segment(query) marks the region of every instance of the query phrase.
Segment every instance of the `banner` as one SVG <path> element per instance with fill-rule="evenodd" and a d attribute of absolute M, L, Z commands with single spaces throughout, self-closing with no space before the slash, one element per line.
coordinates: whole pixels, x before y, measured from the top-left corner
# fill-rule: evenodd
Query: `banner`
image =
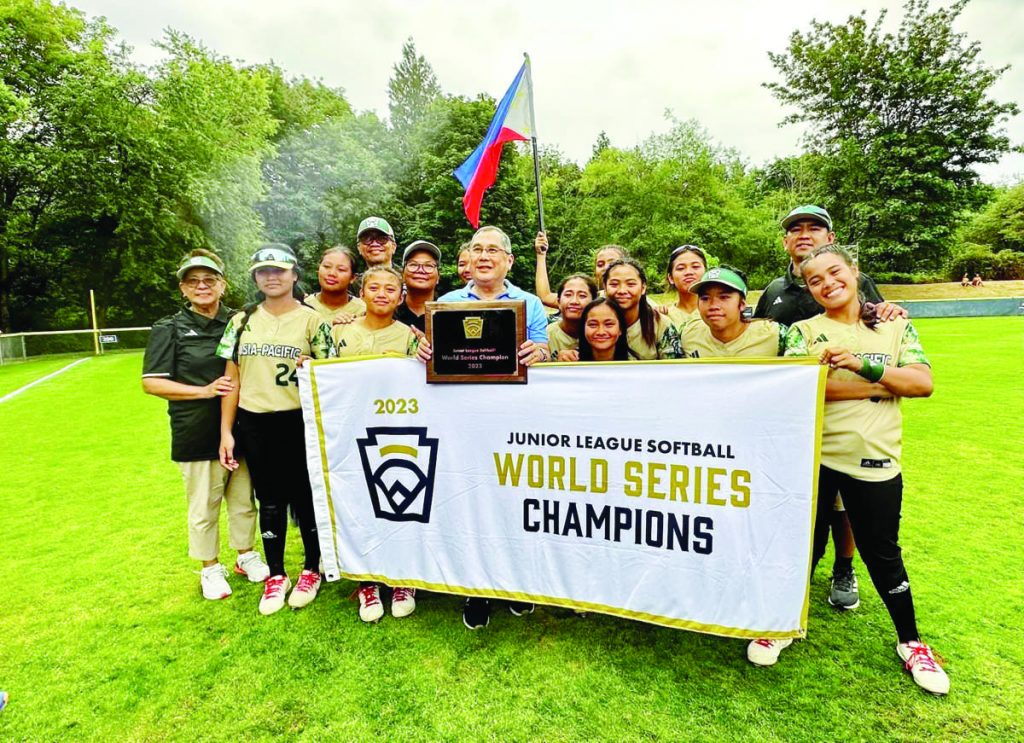
<path fill-rule="evenodd" d="M 692 360 L 597 364 L 546 364 L 530 368 L 528 385 L 426 385 L 424 366 L 412 358 L 376 357 L 353 360 L 314 361 L 299 372 L 310 472 L 327 581 L 349 578 L 458 594 L 522 600 L 608 614 L 724 636 L 784 638 L 802 636 L 806 629 L 810 559 L 825 373 L 813 360 Z"/>

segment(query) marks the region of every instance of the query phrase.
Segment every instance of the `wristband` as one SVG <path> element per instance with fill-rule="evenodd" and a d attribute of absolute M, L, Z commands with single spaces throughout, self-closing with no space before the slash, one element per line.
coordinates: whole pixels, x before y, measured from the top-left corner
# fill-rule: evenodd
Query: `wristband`
<path fill-rule="evenodd" d="M 884 374 L 885 369 L 884 365 L 875 362 L 867 358 L 862 358 L 862 368 L 858 374 L 868 381 L 874 383 L 878 382 Z"/>

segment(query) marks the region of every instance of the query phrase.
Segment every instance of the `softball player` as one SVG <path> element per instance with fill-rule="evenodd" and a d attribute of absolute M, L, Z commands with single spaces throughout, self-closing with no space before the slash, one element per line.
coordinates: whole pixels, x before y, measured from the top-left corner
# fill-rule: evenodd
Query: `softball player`
<path fill-rule="evenodd" d="M 858 294 L 857 273 L 848 254 L 837 246 L 827 245 L 814 250 L 801 264 L 802 277 L 815 300 L 826 309 L 824 314 L 794 323 L 787 337 L 786 355 L 815 355 L 831 368 L 827 385 L 814 551 L 815 564 L 822 555 L 828 538 L 828 511 L 837 493 L 842 495 L 861 556 L 894 624 L 898 636 L 897 653 L 918 686 L 936 695 L 948 694 L 949 680 L 928 646 L 920 641 L 910 586 L 898 542 L 903 485 L 900 464 L 902 433 L 900 397 L 929 397 L 933 388 L 931 369 L 912 324 L 904 317 L 880 324 L 874 311 L 862 304 Z M 748 658 L 757 665 L 772 665 L 792 640 L 756 640 L 748 645 Z"/>
<path fill-rule="evenodd" d="M 227 361 L 226 375 L 236 383 L 234 389 L 222 399 L 220 462 L 229 471 L 237 468 L 232 428 L 237 417 L 240 444 L 245 450 L 259 505 L 259 523 L 270 573 L 258 610 L 266 616 L 283 608 L 290 581 L 283 566 L 289 504 L 297 517 L 305 553 L 304 567 L 287 602 L 294 608 L 304 607 L 314 599 L 320 586 L 320 552 L 305 454 L 304 427 L 299 398 L 296 363 L 303 355 L 321 359 L 333 355 L 330 327 L 319 313 L 300 302 L 297 296 L 297 258 L 286 245 L 270 243 L 255 252 L 250 269 L 263 301 L 231 319 L 216 353 Z"/>
<path fill-rule="evenodd" d="M 393 354 L 414 356 L 417 345 L 417 337 L 410 327 L 394 319 L 394 314 L 402 300 L 402 276 L 392 268 L 377 266 L 367 270 L 361 277 L 361 295 L 366 307 L 365 315 L 348 324 L 335 325 L 331 335 L 336 344 L 337 355 L 342 357 L 377 354 Z M 362 582 L 358 590 L 359 615 L 363 622 L 377 622 L 383 617 L 384 611 L 378 583 Z M 392 615 L 398 619 L 413 614 L 416 606 L 414 588 L 394 587 L 392 594 Z"/>
<path fill-rule="evenodd" d="M 638 262 L 632 259 L 621 259 L 612 262 L 605 272 L 604 285 L 607 296 L 615 300 L 622 309 L 627 320 L 627 339 L 631 354 L 635 358 L 643 360 L 671 358 L 681 358 L 683 354 L 678 329 L 663 315 L 652 308 L 647 299 L 647 278 L 644 270 Z"/>
<path fill-rule="evenodd" d="M 782 355 L 785 349 L 786 327 L 771 320 L 747 321 L 743 316 L 747 287 L 744 275 L 727 265 L 707 270 L 700 280 L 693 282 L 687 291 L 698 301 L 697 310 L 700 321 L 686 323 L 682 328 L 682 344 L 689 358 L 725 357 L 772 357 Z"/>
<path fill-rule="evenodd" d="M 597 297 L 598 290 L 596 285 L 590 277 L 584 274 L 577 273 L 566 277 L 560 284 L 557 291 L 560 320 L 547 325 L 548 343 L 552 361 L 579 361 L 578 345 L 578 335 L 581 315 L 585 306 Z"/>
<path fill-rule="evenodd" d="M 578 361 L 627 361 L 631 357 L 627 341 L 627 325 L 623 311 L 615 301 L 606 297 L 600 297 L 589 303 L 582 311 L 578 336 L 579 351 Z"/>
<path fill-rule="evenodd" d="M 667 308 L 667 316 L 677 328 L 682 328 L 692 320 L 699 319 L 697 296 L 691 291 L 691 287 L 702 278 L 707 268 L 707 259 L 703 249 L 693 245 L 683 245 L 674 249 L 670 254 L 666 271 L 669 284 L 675 288 L 678 296 L 677 303 Z"/>
<path fill-rule="evenodd" d="M 359 316 L 365 313 L 365 305 L 362 300 L 349 294 L 349 289 L 355 275 L 355 255 L 341 245 L 324 250 L 318 268 L 318 281 L 321 289 L 318 293 L 307 296 L 303 302 L 319 312 L 329 323 L 333 323 L 338 316 L 344 313 L 353 316 Z"/>

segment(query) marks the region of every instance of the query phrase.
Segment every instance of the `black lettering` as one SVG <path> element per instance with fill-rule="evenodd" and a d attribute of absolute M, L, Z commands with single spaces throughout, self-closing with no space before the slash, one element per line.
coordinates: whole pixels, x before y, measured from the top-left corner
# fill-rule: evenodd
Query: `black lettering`
<path fill-rule="evenodd" d="M 523 518 L 524 530 L 528 532 L 540 532 L 539 522 L 535 521 L 531 521 L 530 509 L 539 509 L 539 502 L 535 499 L 526 499 L 524 502 Z"/>

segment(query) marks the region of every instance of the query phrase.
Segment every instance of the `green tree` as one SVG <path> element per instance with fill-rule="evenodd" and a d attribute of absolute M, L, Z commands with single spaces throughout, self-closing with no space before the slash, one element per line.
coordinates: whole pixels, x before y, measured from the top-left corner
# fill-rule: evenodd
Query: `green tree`
<path fill-rule="evenodd" d="M 388 83 L 390 122 L 393 129 L 401 133 L 409 132 L 427 113 L 432 103 L 441 97 L 441 90 L 432 67 L 423 55 L 417 55 L 414 40 L 410 37 L 403 46 L 401 59 L 393 68 L 392 76 Z"/>
<path fill-rule="evenodd" d="M 993 251 L 1009 250 L 1024 252 L 1024 183 L 1000 191 L 990 203 L 970 220 L 958 234 L 959 242 L 974 243 L 990 246 Z"/>
<path fill-rule="evenodd" d="M 928 0 L 907 0 L 897 33 L 884 33 L 885 11 L 870 26 L 863 12 L 841 24 L 813 21 L 808 29 L 792 33 L 786 53 L 768 55 L 783 80 L 765 85 L 782 102 L 796 109 L 782 123 L 808 123 L 807 143 L 811 151 L 822 156 L 822 179 L 831 197 L 824 204 L 834 215 L 841 241 L 858 242 L 870 266 L 901 271 L 938 268 L 949 249 L 949 239 L 959 213 L 982 203 L 987 195 L 975 169 L 978 164 L 994 162 L 1012 147 L 1001 125 L 1019 110 L 1015 103 L 994 101 L 989 91 L 1006 68 L 991 68 L 980 61 L 981 46 L 952 28 L 968 0 L 958 0 L 946 8 L 930 9 Z"/>
<path fill-rule="evenodd" d="M 695 122 L 674 122 L 669 132 L 651 137 L 638 147 L 625 151 L 610 146 L 586 164 L 574 188 L 573 220 L 562 242 L 570 245 L 576 262 L 564 269 L 591 271 L 590 255 L 598 246 L 608 243 L 622 244 L 646 266 L 651 283 L 656 287 L 664 283 L 663 274 L 669 252 L 680 244 L 695 243 L 720 259 L 750 272 L 752 286 L 765 281 L 779 264 L 778 232 L 770 212 L 750 198 L 746 172 L 736 153 L 713 145 L 707 132 Z"/>

